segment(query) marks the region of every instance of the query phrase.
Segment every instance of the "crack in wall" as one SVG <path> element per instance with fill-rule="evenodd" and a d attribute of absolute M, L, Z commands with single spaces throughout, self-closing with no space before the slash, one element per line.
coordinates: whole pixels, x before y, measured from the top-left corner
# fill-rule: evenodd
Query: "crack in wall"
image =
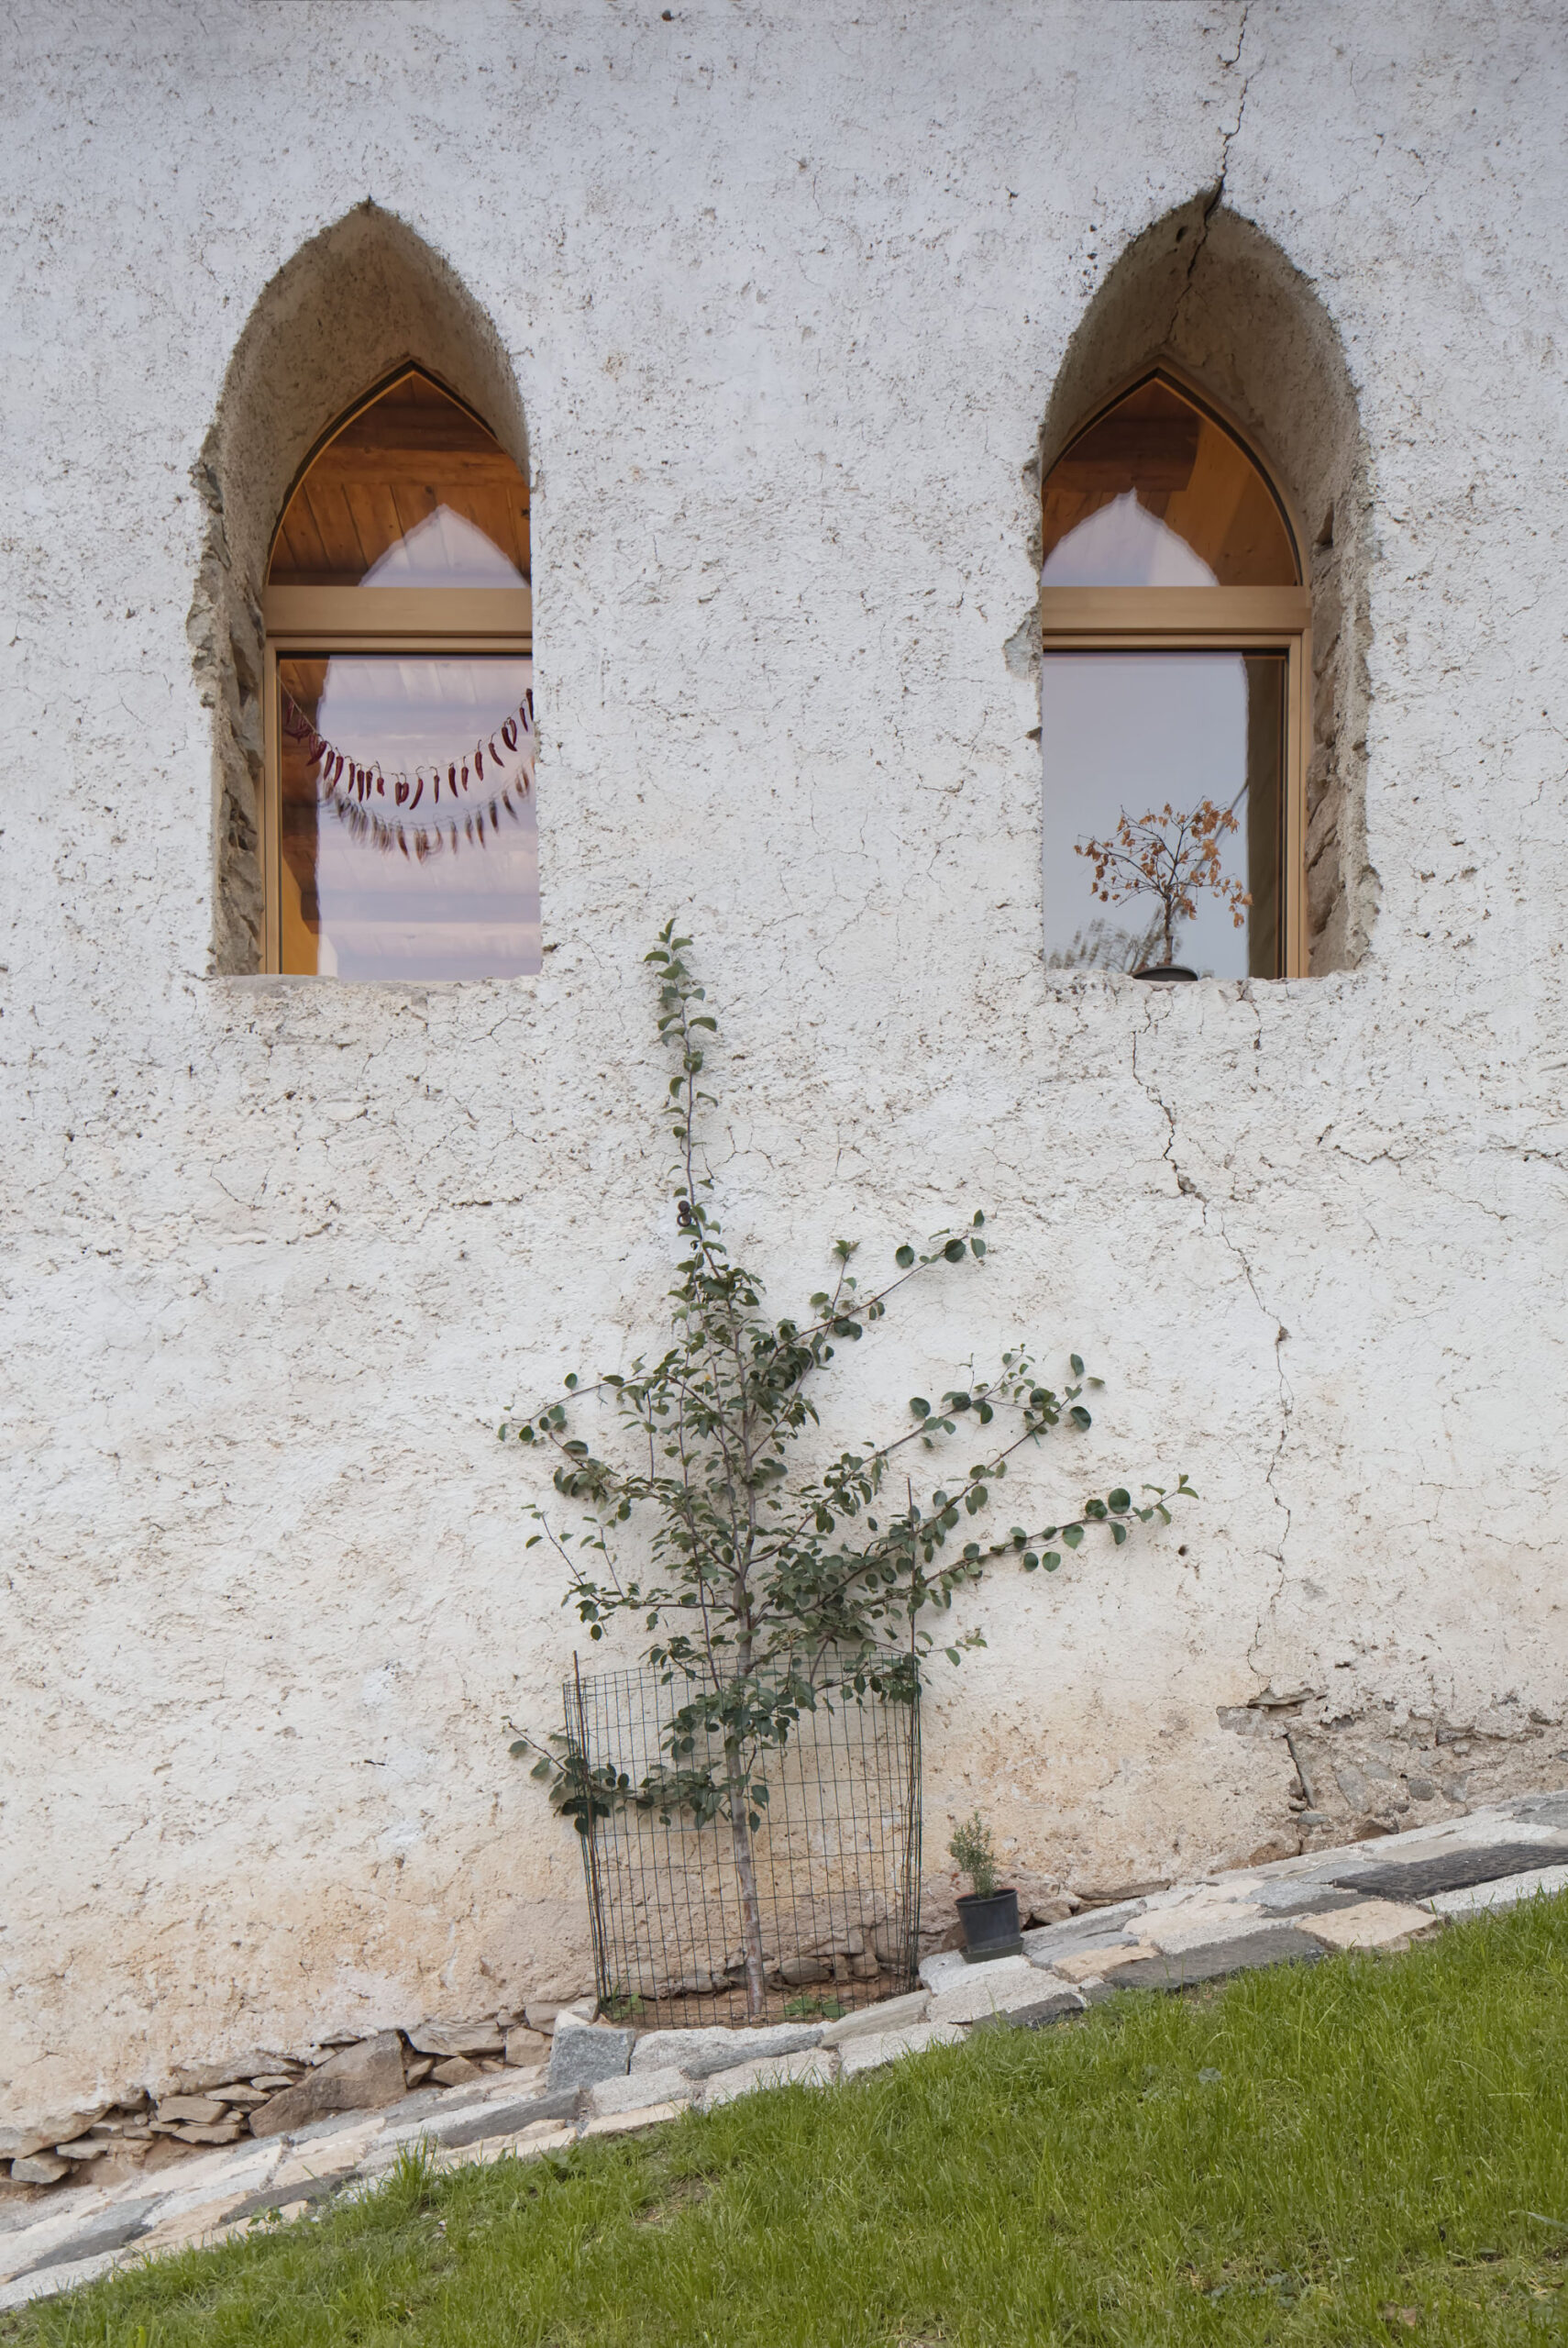
<path fill-rule="evenodd" d="M 1220 166 L 1216 181 L 1204 201 L 1192 249 L 1188 257 L 1185 275 L 1168 320 L 1165 339 L 1173 341 L 1182 311 L 1190 293 L 1197 268 L 1208 240 L 1210 225 L 1226 194 L 1231 148 L 1241 132 L 1252 75 L 1242 77 L 1234 123 L 1221 130 Z M 1247 0 L 1242 10 L 1234 54 L 1220 59 L 1221 67 L 1228 73 L 1239 65 L 1253 0 Z"/>
<path fill-rule="evenodd" d="M 1279 1429 L 1264 1479 L 1273 1504 L 1284 1513 L 1278 1548 L 1265 1552 L 1279 1567 L 1274 1589 L 1259 1612 L 1246 1653 L 1250 1669 L 1261 1671 L 1254 1658 L 1267 1619 L 1280 1600 L 1286 1577 L 1286 1547 L 1291 1530 L 1292 1510 L 1276 1487 L 1275 1479 L 1288 1437 L 1295 1401 L 1285 1371 L 1281 1347 L 1289 1340 L 1289 1331 L 1262 1296 L 1247 1252 L 1231 1235 L 1220 1206 L 1215 1202 L 1212 1229 L 1240 1267 L 1250 1293 L 1260 1312 L 1274 1325 L 1274 1357 L 1278 1394 Z M 1164 1116 L 1167 1133 L 1161 1158 L 1172 1168 L 1179 1193 L 1197 1200 L 1205 1232 L 1210 1230 L 1209 1202 L 1199 1185 L 1186 1172 L 1176 1155 L 1177 1127 L 1175 1111 L 1152 1079 L 1145 1079 L 1139 1064 L 1139 1031 L 1134 1028 L 1132 1038 L 1132 1074 L 1139 1088 Z M 1157 1011 L 1153 1000 L 1146 1005 L 1143 1036 L 1154 1036 Z"/>

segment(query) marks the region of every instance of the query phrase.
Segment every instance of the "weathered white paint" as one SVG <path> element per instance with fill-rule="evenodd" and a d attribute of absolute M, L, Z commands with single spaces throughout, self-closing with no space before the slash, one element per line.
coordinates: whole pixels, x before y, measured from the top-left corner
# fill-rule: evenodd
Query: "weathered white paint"
<path fill-rule="evenodd" d="M 494 1443 L 498 1410 L 641 1343 L 668 1261 L 643 947 L 668 911 L 695 929 L 725 1025 L 718 1193 L 786 1304 L 845 1231 L 869 1257 L 978 1202 L 996 1219 L 991 1267 L 934 1286 L 846 1363 L 836 1428 L 849 1437 L 1021 1335 L 1055 1361 L 1076 1343 L 1110 1379 L 1096 1434 L 1052 1459 L 1053 1489 L 1188 1468 L 1204 1498 L 1175 1536 L 977 1599 L 992 1644 L 936 1691 L 928 1725 L 927 1839 L 979 1800 L 1033 1868 L 1112 1880 L 1240 1854 L 1288 1827 L 1289 1755 L 1247 1699 L 1310 1683 L 1318 1744 L 1385 1767 L 1407 1722 L 1476 1731 L 1417 1757 L 1461 1800 L 1465 1769 L 1560 1778 L 1563 1222 L 1565 443 L 1561 12 L 1551 6 L 1058 5 L 627 6 L 233 0 L 122 9 L 24 0 L 6 30 L 5 1060 L 6 1425 L 4 1973 L 6 2117 L 166 2073 L 172 2059 L 496 2002 L 582 1971 L 577 1853 L 505 1752 L 505 1719 L 547 1722 L 572 1640 L 554 1570 L 520 1548 L 529 1468 Z M 1035 684 L 1004 652 L 1032 611 L 1036 442 L 1071 336 L 1121 252 L 1223 178 L 1223 200 L 1309 279 L 1344 347 L 1368 462 L 1367 951 L 1337 976 L 1165 993 L 1042 971 Z M 514 370 L 534 472 L 545 972 L 536 982 L 359 988 L 215 976 L 214 732 L 185 629 L 208 539 L 197 467 L 247 316 L 292 255 L 370 195 L 446 260 Z"/>

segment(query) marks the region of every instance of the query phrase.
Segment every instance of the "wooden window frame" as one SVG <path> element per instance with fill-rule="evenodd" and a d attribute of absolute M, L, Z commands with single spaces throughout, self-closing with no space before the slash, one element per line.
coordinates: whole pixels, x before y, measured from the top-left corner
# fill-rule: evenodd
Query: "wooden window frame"
<path fill-rule="evenodd" d="M 261 828 L 263 904 L 263 970 L 281 975 L 281 761 L 278 659 L 299 655 L 325 658 L 352 652 L 532 657 L 531 589 L 307 587 L 270 587 L 264 592 L 263 774 Z"/>
<path fill-rule="evenodd" d="M 1311 725 L 1311 596 L 1305 587 L 1233 588 L 1042 587 L 1039 593 L 1042 652 L 1169 650 L 1281 651 L 1286 656 L 1283 886 L 1281 976 L 1290 978 L 1308 975 L 1306 862 L 1306 772 Z"/>

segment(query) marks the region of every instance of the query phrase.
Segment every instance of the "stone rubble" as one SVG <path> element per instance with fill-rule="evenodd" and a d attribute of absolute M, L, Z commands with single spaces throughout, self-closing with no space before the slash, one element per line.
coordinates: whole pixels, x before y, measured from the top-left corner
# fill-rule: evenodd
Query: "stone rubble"
<path fill-rule="evenodd" d="M 971 1967 L 961 1951 L 938 1951 L 922 1960 L 918 1989 L 825 2021 L 647 2031 L 594 2021 L 591 1999 L 323 2043 L 305 2059 L 254 2047 L 231 2062 L 178 2071 L 162 2095 L 48 2116 L 39 2128 L 0 2128 L 0 2311 L 76 2287 L 124 2262 L 236 2234 L 259 2220 L 301 2218 L 345 2189 L 370 2189 L 405 2150 L 423 2145 L 440 2168 L 509 2155 L 528 2159 L 585 2139 L 650 2126 L 773 2086 L 827 2088 L 930 2047 L 960 2044 L 976 2028 L 1043 2028 L 1131 1988 L 1170 1991 L 1267 1965 L 1320 1961 L 1341 1950 L 1396 1952 L 1459 1917 L 1568 1888 L 1568 1794 L 1530 1798 L 1371 1843 L 1290 1856 L 1179 1886 L 1121 1886 L 1122 1897 L 1032 1927 L 1021 1954 Z"/>

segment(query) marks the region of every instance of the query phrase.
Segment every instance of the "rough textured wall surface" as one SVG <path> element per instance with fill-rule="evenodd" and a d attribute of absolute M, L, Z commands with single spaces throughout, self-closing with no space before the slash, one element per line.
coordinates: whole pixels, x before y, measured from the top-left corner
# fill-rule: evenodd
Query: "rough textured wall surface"
<path fill-rule="evenodd" d="M 6 22 L 4 792 L 5 1382 L 4 2096 L 8 2118 L 245 2045 L 480 2006 L 582 1971 L 578 1856 L 506 1750 L 506 1720 L 549 1721 L 573 1641 L 556 1572 L 521 1546 L 530 1467 L 495 1444 L 499 1411 L 642 1343 L 671 1254 L 643 947 L 669 912 L 695 932 L 725 1026 L 711 1155 L 726 1224 L 790 1301 L 845 1232 L 880 1250 L 979 1203 L 995 1223 L 990 1263 L 918 1297 L 846 1362 L 830 1440 L 1023 1337 L 1053 1362 L 1076 1344 L 1109 1380 L 1094 1434 L 1042 1459 L 1043 1492 L 1187 1469 L 1203 1496 L 1175 1534 L 966 1601 L 991 1644 L 934 1685 L 927 1723 L 927 1841 L 978 1800 L 1021 1866 L 1083 1882 L 1164 1873 L 1296 1835 L 1298 1807 L 1386 1820 L 1562 1772 L 1563 997 L 1568 404 L 1562 392 L 1564 50 L 1557 6 L 1081 5 L 545 6 L 241 0 L 20 6 Z M 1072 339 L 1115 263 L 1159 219 L 1219 198 L 1297 271 L 1331 325 L 1356 401 L 1366 494 L 1359 920 L 1331 976 L 1166 991 L 1043 970 L 1036 686 L 1029 665 L 1041 432 Z M 536 981 L 362 987 L 226 976 L 248 917 L 225 826 L 242 822 L 244 681 L 215 637 L 213 438 L 246 321 L 295 254 L 369 199 L 439 259 L 513 372 L 533 471 L 545 970 Z M 278 418 L 276 448 L 307 447 L 331 413 Z"/>

